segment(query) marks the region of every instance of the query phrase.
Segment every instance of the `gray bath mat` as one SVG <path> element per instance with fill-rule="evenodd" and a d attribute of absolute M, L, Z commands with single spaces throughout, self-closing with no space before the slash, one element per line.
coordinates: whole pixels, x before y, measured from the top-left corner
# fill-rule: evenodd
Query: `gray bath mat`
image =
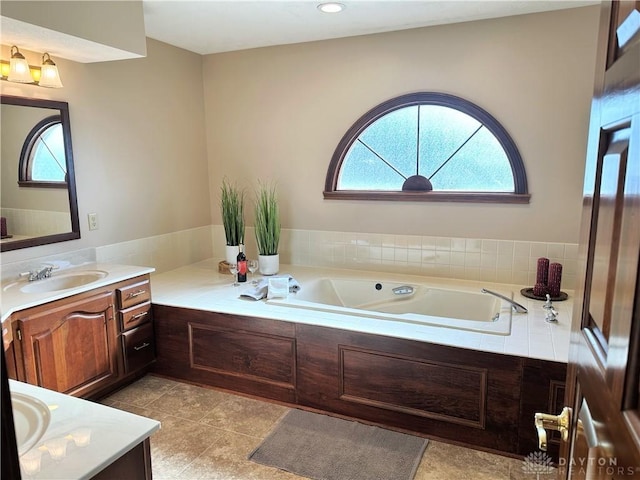
<path fill-rule="evenodd" d="M 266 439 L 248 457 L 251 461 L 278 468 L 302 476 L 317 480 L 412 480 L 428 442 L 426 439 L 315 413 L 294 409 L 287 413 Z"/>

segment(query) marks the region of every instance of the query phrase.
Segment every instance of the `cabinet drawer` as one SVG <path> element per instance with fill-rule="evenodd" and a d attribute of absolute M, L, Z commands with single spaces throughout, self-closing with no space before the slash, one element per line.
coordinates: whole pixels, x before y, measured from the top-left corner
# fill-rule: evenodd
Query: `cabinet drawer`
<path fill-rule="evenodd" d="M 151 300 L 150 281 L 148 279 L 116 289 L 119 307 L 123 309 Z"/>
<path fill-rule="evenodd" d="M 150 322 L 122 334 L 125 360 L 125 373 L 130 373 L 142 368 L 151 363 L 155 360 L 155 345 L 153 328 L 153 324 Z"/>
<path fill-rule="evenodd" d="M 122 331 L 125 331 L 144 323 L 148 322 L 151 318 L 151 303 L 148 301 L 144 303 L 121 311 L 118 314 Z"/>

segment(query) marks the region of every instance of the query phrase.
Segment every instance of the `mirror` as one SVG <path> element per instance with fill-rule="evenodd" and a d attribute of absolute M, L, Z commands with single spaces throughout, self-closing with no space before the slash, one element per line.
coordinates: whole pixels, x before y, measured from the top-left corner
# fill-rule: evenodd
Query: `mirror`
<path fill-rule="evenodd" d="M 0 252 L 76 239 L 80 238 L 80 234 L 74 170 L 68 103 L 57 101 L 34 99 L 1 95 L 0 128 L 0 215 L 2 219 L 2 239 L 0 239 Z M 25 167 L 21 163 L 21 155 L 29 153 L 30 137 L 46 120 L 59 116 L 64 146 L 60 153 L 54 155 L 61 168 L 66 168 L 66 181 L 25 183 L 20 177 L 21 167 L 24 175 Z M 50 150 L 45 146 L 44 150 Z"/>

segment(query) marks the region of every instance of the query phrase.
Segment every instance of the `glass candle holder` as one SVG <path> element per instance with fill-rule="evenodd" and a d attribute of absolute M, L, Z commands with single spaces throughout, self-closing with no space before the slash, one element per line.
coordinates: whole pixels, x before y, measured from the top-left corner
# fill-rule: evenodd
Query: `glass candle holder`
<path fill-rule="evenodd" d="M 42 452 L 37 448 L 33 448 L 21 456 L 19 460 L 22 470 L 25 475 L 34 475 L 40 472 L 41 468 L 41 462 Z"/>
<path fill-rule="evenodd" d="M 63 437 L 59 437 L 49 440 L 47 440 L 44 444 L 51 457 L 55 461 L 59 461 L 66 457 L 67 439 Z"/>
<path fill-rule="evenodd" d="M 71 432 L 71 436 L 74 442 L 77 447 L 85 447 L 89 445 L 91 440 L 91 429 L 87 428 L 80 428 Z"/>

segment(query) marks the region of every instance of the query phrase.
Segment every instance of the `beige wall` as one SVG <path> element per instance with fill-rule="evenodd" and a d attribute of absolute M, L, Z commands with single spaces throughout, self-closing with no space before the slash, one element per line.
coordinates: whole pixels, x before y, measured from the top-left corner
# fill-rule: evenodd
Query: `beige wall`
<path fill-rule="evenodd" d="M 559 242 L 577 242 L 578 237 L 585 148 L 594 69 L 598 6 L 575 9 L 327 41 L 217 54 L 204 57 L 204 81 L 211 194 L 215 201 L 223 176 L 244 185 L 251 193 L 258 179 L 278 182 L 285 228 Z M 518 145 L 527 171 L 531 201 L 530 205 L 502 205 L 372 202 L 323 200 L 322 194 L 327 168 L 335 147 L 351 124 L 369 109 L 387 99 L 414 91 L 440 91 L 464 97 L 487 110 L 502 123 Z M 213 211 L 214 224 L 222 223 L 217 209 Z"/>
<path fill-rule="evenodd" d="M 83 248 L 105 245 L 209 225 L 211 221 L 204 123 L 201 56 L 149 39 L 146 58 L 102 63 L 82 64 L 55 58 L 65 87 L 57 90 L 0 82 L 0 92 L 4 94 L 68 101 L 69 105 L 82 239 L 79 240 L 2 253 L 2 263 L 9 262 Z M 96 231 L 87 231 L 87 215 L 90 211 L 98 214 L 100 228 Z M 30 62 L 37 64 L 38 55 L 23 51 Z"/>
<path fill-rule="evenodd" d="M 577 241 L 586 135 L 595 56 L 597 6 L 541 14 L 214 55 L 204 57 L 149 39 L 146 58 L 84 65 L 56 58 L 65 87 L 57 90 L 0 82 L 0 92 L 4 94 L 69 101 L 82 239 L 1 254 L 2 263 L 130 241 L 221 223 L 218 204 L 220 182 L 225 175 L 252 190 L 258 179 L 278 181 L 285 228 L 293 229 L 573 243 Z M 442 91 L 465 97 L 491 112 L 509 131 L 521 151 L 527 170 L 532 198 L 530 206 L 323 201 L 322 192 L 328 162 L 341 136 L 361 114 L 387 98 L 418 90 Z M 92 211 L 99 215 L 100 230 L 88 232 L 86 215 Z M 38 54 L 23 51 L 30 63 L 38 64 Z M 4 59 L 9 47 L 2 46 Z"/>

